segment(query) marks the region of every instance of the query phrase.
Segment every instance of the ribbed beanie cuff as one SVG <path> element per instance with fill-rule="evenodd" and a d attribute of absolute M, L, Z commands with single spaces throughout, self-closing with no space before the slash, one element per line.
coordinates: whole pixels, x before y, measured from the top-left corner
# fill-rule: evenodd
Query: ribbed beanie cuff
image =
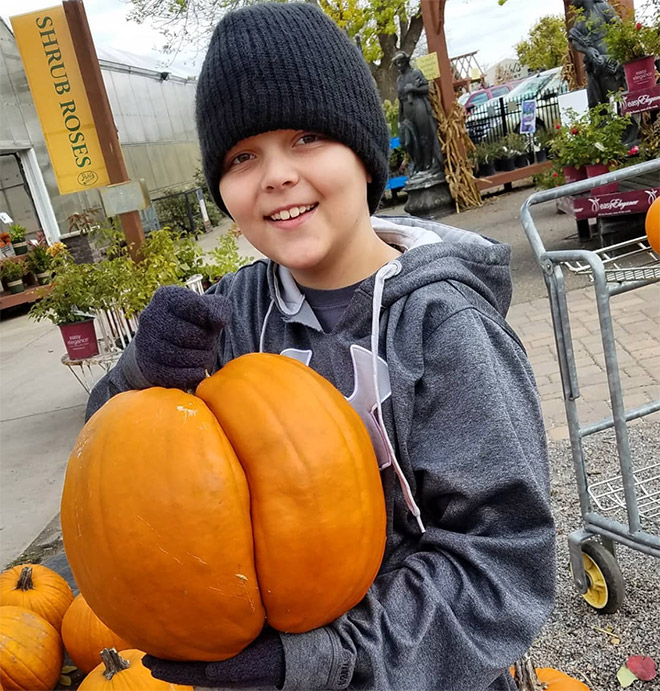
<path fill-rule="evenodd" d="M 368 204 L 372 213 L 376 210 L 388 178 L 389 134 L 379 95 L 367 64 L 357 48 L 343 32 L 317 7 L 304 3 L 263 3 L 228 13 L 216 27 L 199 76 L 196 101 L 196 117 L 204 171 L 210 191 L 219 207 L 228 212 L 218 190 L 225 154 L 240 140 L 265 132 L 281 129 L 304 130 L 326 135 L 350 147 L 364 163 L 372 178 L 367 190 Z"/>

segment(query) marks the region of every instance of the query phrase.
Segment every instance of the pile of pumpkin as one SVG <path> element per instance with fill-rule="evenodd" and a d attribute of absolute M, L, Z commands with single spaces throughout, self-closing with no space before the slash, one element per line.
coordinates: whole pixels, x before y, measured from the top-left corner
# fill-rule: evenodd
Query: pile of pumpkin
<path fill-rule="evenodd" d="M 190 689 L 154 679 L 141 662 L 144 652 L 135 649 L 104 625 L 87 604 L 82 594 L 75 596 L 66 580 L 52 570 L 37 564 L 24 564 L 7 569 L 0 576 L 0 690 L 29 690 L 54 689 L 61 677 L 65 647 L 76 668 L 87 674 L 78 688 L 84 691 L 103 691 L 111 689 L 140 689 L 159 690 Z"/>

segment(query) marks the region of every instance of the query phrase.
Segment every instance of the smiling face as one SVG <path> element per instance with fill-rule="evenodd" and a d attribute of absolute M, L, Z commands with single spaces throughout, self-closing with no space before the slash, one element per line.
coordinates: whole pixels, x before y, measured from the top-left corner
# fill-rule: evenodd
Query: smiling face
<path fill-rule="evenodd" d="M 269 258 L 290 269 L 295 279 L 305 286 L 328 289 L 349 285 L 367 277 L 388 260 L 391 249 L 377 238 L 370 224 L 367 197 L 367 184 L 371 179 L 362 162 L 352 150 L 337 141 L 313 133 L 290 130 L 275 130 L 242 140 L 227 153 L 219 186 L 220 194 L 231 215 L 249 242 Z"/>

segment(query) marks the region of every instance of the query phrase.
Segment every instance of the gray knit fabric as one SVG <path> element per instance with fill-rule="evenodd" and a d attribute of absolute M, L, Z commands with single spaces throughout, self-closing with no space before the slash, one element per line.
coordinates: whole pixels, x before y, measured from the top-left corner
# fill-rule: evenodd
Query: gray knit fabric
<path fill-rule="evenodd" d="M 210 191 L 219 207 L 227 212 L 218 188 L 223 160 L 228 150 L 242 139 L 276 129 L 301 129 L 329 136 L 348 146 L 362 159 L 374 179 L 368 186 L 368 203 L 372 213 L 376 209 L 384 190 L 388 175 L 389 134 L 377 89 L 364 58 L 346 35 L 317 7 L 304 3 L 263 3 L 229 13 L 220 21 L 214 33 L 199 77 L 196 104 L 197 125 L 205 174 Z"/>

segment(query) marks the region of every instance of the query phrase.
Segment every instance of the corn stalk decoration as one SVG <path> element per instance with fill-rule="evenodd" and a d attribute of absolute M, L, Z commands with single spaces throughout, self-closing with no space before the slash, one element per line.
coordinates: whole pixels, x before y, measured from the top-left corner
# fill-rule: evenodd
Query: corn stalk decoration
<path fill-rule="evenodd" d="M 475 150 L 475 146 L 468 136 L 465 126 L 465 112 L 458 102 L 454 102 L 448 114 L 445 113 L 441 105 L 437 86 L 433 79 L 429 83 L 429 97 L 437 125 L 437 133 L 441 144 L 444 161 L 445 175 L 451 195 L 456 205 L 457 212 L 481 206 L 482 200 L 474 178 L 471 160 L 471 155 Z"/>

